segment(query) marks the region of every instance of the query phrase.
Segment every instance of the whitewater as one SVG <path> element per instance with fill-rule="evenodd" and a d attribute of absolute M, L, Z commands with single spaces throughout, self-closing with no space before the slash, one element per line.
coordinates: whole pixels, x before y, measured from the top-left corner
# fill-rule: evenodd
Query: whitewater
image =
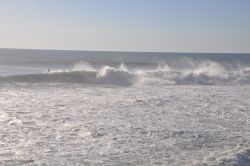
<path fill-rule="evenodd" d="M 216 166 L 229 165 L 250 166 L 250 54 L 213 54 L 169 53 L 109 52 L 74 51 L 32 50 L 0 49 L 0 165 L 141 165 L 188 165 L 195 166 L 212 165 Z"/>

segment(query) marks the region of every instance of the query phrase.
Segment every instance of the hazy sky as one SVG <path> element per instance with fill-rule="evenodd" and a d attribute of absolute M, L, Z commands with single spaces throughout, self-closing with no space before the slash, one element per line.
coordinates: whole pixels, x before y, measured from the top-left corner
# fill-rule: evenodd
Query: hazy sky
<path fill-rule="evenodd" d="M 34 48 L 57 49 L 98 50 L 131 51 L 156 51 L 179 52 L 250 52 L 250 0 L 0 0 L 0 48 Z"/>

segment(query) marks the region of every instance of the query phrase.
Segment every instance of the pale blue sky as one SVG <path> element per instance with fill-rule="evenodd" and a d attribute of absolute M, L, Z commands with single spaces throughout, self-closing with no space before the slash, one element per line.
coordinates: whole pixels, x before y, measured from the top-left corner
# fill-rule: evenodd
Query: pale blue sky
<path fill-rule="evenodd" d="M 250 0 L 0 0 L 0 48 L 27 48 L 60 49 L 95 50 L 130 51 L 146 51 L 181 52 L 250 52 Z"/>

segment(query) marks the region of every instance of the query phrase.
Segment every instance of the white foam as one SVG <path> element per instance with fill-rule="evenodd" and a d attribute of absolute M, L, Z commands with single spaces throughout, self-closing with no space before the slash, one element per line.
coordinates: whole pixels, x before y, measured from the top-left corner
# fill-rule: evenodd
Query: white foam
<path fill-rule="evenodd" d="M 3 165 L 24 165 L 32 161 L 36 164 L 59 165 L 110 165 L 135 165 L 139 163 L 139 165 L 249 165 L 249 150 L 250 144 L 249 140 L 250 114 L 250 86 L 241 87 L 237 86 L 220 87 L 216 86 L 162 86 L 121 87 L 85 86 L 81 84 L 66 84 L 38 86 L 34 84 L 26 86 L 0 87 L 0 126 L 1 134 L 0 159 Z"/>
<path fill-rule="evenodd" d="M 246 85 L 250 84 L 250 74 L 248 66 L 242 66 L 239 68 L 227 68 L 223 65 L 217 62 L 209 61 L 195 61 L 187 60 L 186 63 L 185 67 L 173 66 L 170 67 L 168 64 L 161 64 L 157 65 L 155 69 L 146 69 L 148 68 L 133 70 L 128 68 L 124 63 L 120 64 L 117 68 L 110 66 L 104 66 L 99 69 L 97 69 L 85 62 L 81 62 L 76 64 L 73 68 L 69 70 L 61 69 L 54 69 L 49 70 L 49 72 L 41 74 L 33 74 L 10 76 L 4 77 L 0 77 L 0 81 L 33 82 L 72 82 L 77 83 L 100 84 L 106 84 L 126 86 L 131 85 L 141 85 L 139 84 L 148 85 L 207 85 Z M 186 61 L 181 61 L 182 64 Z"/>

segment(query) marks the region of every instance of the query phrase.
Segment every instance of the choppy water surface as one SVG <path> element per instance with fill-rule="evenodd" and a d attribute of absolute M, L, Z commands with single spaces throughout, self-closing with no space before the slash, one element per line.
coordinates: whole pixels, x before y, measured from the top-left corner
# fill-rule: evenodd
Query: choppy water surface
<path fill-rule="evenodd" d="M 0 160 L 2 164 L 17 165 L 25 164 L 34 165 L 44 164 L 51 165 L 186 165 L 200 165 L 204 164 L 215 165 L 245 165 L 250 162 L 250 120 L 250 86 L 241 87 L 231 86 L 226 87 L 216 86 L 189 86 L 147 87 L 93 87 L 78 85 L 69 85 L 63 84 L 42 86 L 37 84 L 32 86 L 22 85 L 7 87 L 1 87 L 0 94 Z"/>
<path fill-rule="evenodd" d="M 53 51 L 33 50 L 16 50 L 0 49 L 0 165 L 124 165 L 171 165 L 175 166 L 184 165 L 204 166 L 208 165 L 221 166 L 227 165 L 250 166 L 250 54 L 187 54 L 165 53 L 126 53 L 104 52 Z"/>

